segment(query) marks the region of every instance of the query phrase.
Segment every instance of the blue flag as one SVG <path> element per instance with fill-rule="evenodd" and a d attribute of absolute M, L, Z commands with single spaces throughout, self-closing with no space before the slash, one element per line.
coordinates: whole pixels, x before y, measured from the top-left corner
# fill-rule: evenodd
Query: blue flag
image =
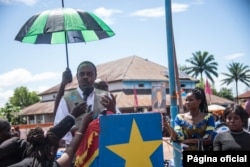
<path fill-rule="evenodd" d="M 161 114 L 157 112 L 150 112 L 148 113 L 143 113 L 111 115 L 101 116 L 100 119 L 100 125 L 99 148 L 99 161 L 100 166 L 105 167 L 141 167 L 139 166 L 148 167 L 159 167 L 163 166 L 164 162 L 162 136 Z"/>

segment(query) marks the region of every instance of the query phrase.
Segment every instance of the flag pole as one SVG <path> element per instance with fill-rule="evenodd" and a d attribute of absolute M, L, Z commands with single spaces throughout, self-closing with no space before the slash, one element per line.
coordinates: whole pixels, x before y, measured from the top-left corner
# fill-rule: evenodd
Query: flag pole
<path fill-rule="evenodd" d="M 212 91 L 210 87 L 210 83 L 209 85 L 208 81 L 206 77 L 205 89 L 205 93 L 209 95 L 209 104 L 211 104 L 211 97 Z"/>
<path fill-rule="evenodd" d="M 170 99 L 170 103 L 171 123 L 171 127 L 174 127 L 174 120 L 178 112 L 176 92 L 175 79 L 174 59 L 173 46 L 174 42 L 173 41 L 172 19 L 171 0 L 165 0 L 165 7 L 166 27 L 166 33 L 167 43 L 168 59 L 169 79 L 169 87 Z M 181 153 L 173 149 L 174 161 L 174 166 L 176 167 L 180 167 L 181 165 Z M 179 143 L 173 142 L 173 147 L 177 148 L 181 151 L 181 147 Z"/>
<path fill-rule="evenodd" d="M 183 110 L 183 106 L 181 92 L 181 88 L 180 84 L 179 73 L 178 69 L 177 60 L 175 47 L 174 36 L 173 38 L 173 44 L 174 58 L 175 74 L 176 81 L 177 85 L 177 91 L 178 95 L 179 107 L 180 113 L 181 113 L 185 112 Z"/>
<path fill-rule="evenodd" d="M 138 104 L 137 93 L 134 85 L 134 91 L 133 89 L 134 97 L 134 112 L 138 112 L 137 111 Z"/>

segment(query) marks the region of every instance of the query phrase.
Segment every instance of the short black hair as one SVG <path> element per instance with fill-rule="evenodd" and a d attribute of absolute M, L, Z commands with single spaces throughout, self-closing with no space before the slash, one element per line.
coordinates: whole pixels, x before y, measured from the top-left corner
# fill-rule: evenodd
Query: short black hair
<path fill-rule="evenodd" d="M 223 115 L 226 120 L 227 115 L 233 113 L 234 113 L 239 116 L 240 116 L 241 119 L 244 124 L 245 129 L 246 128 L 248 124 L 248 114 L 244 108 L 240 105 L 236 104 L 231 104 L 233 105 L 228 105 L 223 114 Z"/>
<path fill-rule="evenodd" d="M 11 127 L 10 123 L 6 120 L 2 119 L 0 119 L 0 132 L 6 131 L 7 130 Z"/>
<path fill-rule="evenodd" d="M 88 61 L 84 61 L 80 63 L 77 68 L 77 74 L 79 69 L 83 64 L 85 64 L 93 66 L 93 67 L 95 71 L 96 76 L 97 75 L 97 71 L 96 67 L 92 62 Z"/>

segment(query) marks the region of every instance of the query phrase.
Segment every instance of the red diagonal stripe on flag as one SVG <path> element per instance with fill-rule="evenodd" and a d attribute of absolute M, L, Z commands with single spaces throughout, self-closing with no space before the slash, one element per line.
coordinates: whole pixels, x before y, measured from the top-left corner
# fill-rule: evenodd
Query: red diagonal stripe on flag
<path fill-rule="evenodd" d="M 206 78 L 205 89 L 205 93 L 211 95 L 212 94 L 212 90 L 211 90 L 208 80 Z"/>

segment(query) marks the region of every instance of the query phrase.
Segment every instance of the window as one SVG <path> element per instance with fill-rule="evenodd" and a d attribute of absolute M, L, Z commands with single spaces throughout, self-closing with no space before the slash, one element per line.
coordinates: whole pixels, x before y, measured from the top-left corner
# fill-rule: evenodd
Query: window
<path fill-rule="evenodd" d="M 144 84 L 138 84 L 138 87 L 144 87 Z"/>

